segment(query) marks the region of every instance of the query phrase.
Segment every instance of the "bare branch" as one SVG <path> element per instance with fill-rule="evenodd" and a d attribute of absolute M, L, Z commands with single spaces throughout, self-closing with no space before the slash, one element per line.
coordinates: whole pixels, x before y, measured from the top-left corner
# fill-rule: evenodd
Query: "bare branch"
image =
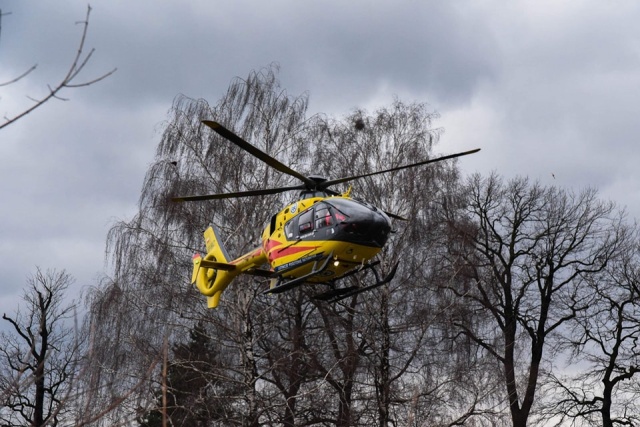
<path fill-rule="evenodd" d="M 80 42 L 75 56 L 65 76 L 54 86 L 48 85 L 48 94 L 41 98 L 27 97 L 34 102 L 32 106 L 19 113 L 12 117 L 5 116 L 5 122 L 0 125 L 0 129 L 4 128 L 29 114 L 52 99 L 65 100 L 69 100 L 60 96 L 59 93 L 65 89 L 77 88 L 89 86 L 102 81 L 116 72 L 116 68 L 99 76 L 83 82 L 75 82 L 75 80 L 83 70 L 88 63 L 95 49 L 92 49 L 84 56 L 85 43 L 88 30 L 91 8 L 89 5 L 87 9 L 86 19 L 77 23 L 83 26 Z M 1 87 L 15 82 L 23 78 L 32 72 L 36 67 L 35 65 L 18 77 L 8 82 L 0 84 Z"/>
<path fill-rule="evenodd" d="M 6 82 L 2 83 L 0 83 L 0 87 L 5 86 L 11 85 L 11 84 L 15 83 L 25 77 L 37 68 L 37 64 L 35 64 L 22 74 L 15 78 Z"/>

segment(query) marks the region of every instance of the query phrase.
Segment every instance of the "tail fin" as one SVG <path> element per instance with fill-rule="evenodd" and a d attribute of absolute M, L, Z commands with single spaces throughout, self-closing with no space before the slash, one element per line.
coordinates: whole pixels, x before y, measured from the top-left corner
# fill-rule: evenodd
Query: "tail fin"
<path fill-rule="evenodd" d="M 199 291 L 204 295 L 208 297 L 208 308 L 216 308 L 222 293 L 233 279 L 239 274 L 235 265 L 229 263 L 229 256 L 218 236 L 220 234 L 213 227 L 209 227 L 204 233 L 204 236 L 207 250 L 207 254 L 204 259 L 198 254 L 193 257 L 193 265 L 192 283 L 195 283 Z"/>
<path fill-rule="evenodd" d="M 223 262 L 228 262 L 229 256 L 219 237 L 219 233 L 218 229 L 211 226 L 204 231 L 204 236 L 207 252 L 208 253 L 212 253 L 214 250 L 219 258 L 218 261 Z"/>

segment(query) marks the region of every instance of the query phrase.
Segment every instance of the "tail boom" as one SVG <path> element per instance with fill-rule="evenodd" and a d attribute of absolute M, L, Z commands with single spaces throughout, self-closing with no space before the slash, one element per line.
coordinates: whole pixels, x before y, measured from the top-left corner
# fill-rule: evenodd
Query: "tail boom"
<path fill-rule="evenodd" d="M 199 254 L 194 255 L 193 260 L 193 266 L 192 281 L 200 292 L 207 297 L 209 309 L 217 307 L 222 293 L 235 278 L 248 270 L 257 268 L 266 262 L 267 258 L 262 248 L 256 249 L 248 253 L 233 261 L 229 261 L 229 257 L 219 237 L 218 231 L 210 226 L 204 233 L 207 250 L 207 254 L 204 258 Z"/>

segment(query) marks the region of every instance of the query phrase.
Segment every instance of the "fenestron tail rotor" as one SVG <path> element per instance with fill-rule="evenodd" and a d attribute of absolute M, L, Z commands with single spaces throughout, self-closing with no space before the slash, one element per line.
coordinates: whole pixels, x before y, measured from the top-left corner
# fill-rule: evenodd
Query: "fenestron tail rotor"
<path fill-rule="evenodd" d="M 280 172 L 294 177 L 302 181 L 301 185 L 266 189 L 261 189 L 227 193 L 176 197 L 171 200 L 176 202 L 195 201 L 269 195 L 290 191 L 299 190 L 312 192 L 319 191 L 329 194 L 337 194 L 333 191 L 327 189 L 331 186 L 350 181 L 380 174 L 393 172 L 459 157 L 475 153 L 481 150 L 476 149 L 444 156 L 415 163 L 378 171 L 331 180 L 315 176 L 306 176 L 294 170 L 251 144 L 219 123 L 211 120 L 201 122 L 210 128 L 218 134 L 265 163 Z"/>

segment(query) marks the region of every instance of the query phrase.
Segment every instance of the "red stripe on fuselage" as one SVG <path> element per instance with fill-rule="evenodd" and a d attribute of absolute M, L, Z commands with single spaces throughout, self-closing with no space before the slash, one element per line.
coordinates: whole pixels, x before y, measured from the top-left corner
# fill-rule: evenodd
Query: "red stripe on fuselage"
<path fill-rule="evenodd" d="M 263 252 L 263 248 L 258 248 L 253 251 L 237 259 L 230 262 L 229 263 L 229 264 L 236 265 L 240 263 L 242 261 L 246 259 L 259 257 Z"/>
<path fill-rule="evenodd" d="M 269 263 L 281 258 L 303 252 L 310 252 L 318 248 L 320 246 L 298 246 L 294 244 L 284 248 L 280 249 L 274 249 L 281 245 L 281 243 L 276 241 L 270 241 L 266 244 Z"/>
<path fill-rule="evenodd" d="M 263 245 L 265 252 L 268 253 L 274 248 L 283 244 L 283 243 L 277 240 L 267 239 L 265 243 Z"/>

